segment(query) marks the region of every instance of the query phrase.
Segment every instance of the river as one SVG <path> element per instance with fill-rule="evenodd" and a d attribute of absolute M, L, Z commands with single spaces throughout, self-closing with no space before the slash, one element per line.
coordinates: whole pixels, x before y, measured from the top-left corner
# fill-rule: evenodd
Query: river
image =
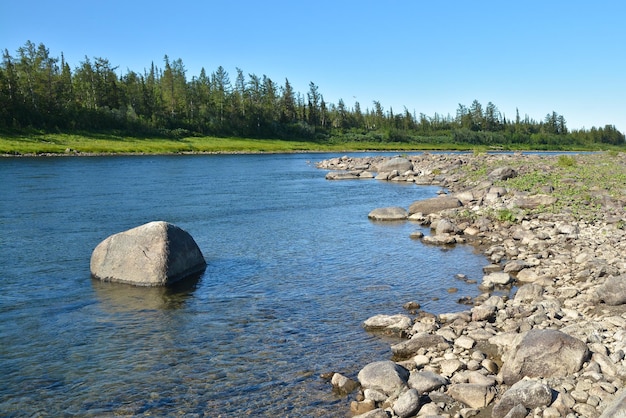
<path fill-rule="evenodd" d="M 347 416 L 350 401 L 335 394 L 319 374 L 335 370 L 353 378 L 366 363 L 390 358 L 390 341 L 362 330 L 361 322 L 373 315 L 402 313 L 402 303 L 415 300 L 426 310 L 434 313 L 463 310 L 455 301 L 461 296 L 478 294 L 476 287 L 453 278 L 458 272 L 479 280 L 486 260 L 467 245 L 448 250 L 426 246 L 408 236 L 422 227 L 412 223 L 376 223 L 367 219 L 368 212 L 380 206 L 409 206 L 413 201 L 434 196 L 439 188 L 370 180 L 327 181 L 313 163 L 337 154 L 275 154 L 267 155 L 134 156 L 31 158 L 0 158 L 1 199 L 0 208 L 0 416 L 132 416 Z M 171 289 L 139 288 L 91 280 L 88 263 L 94 247 L 107 236 L 153 220 L 166 220 L 192 234 L 207 260 L 208 267 L 199 279 Z M 459 288 L 457 295 L 446 292 L 449 287 Z"/>

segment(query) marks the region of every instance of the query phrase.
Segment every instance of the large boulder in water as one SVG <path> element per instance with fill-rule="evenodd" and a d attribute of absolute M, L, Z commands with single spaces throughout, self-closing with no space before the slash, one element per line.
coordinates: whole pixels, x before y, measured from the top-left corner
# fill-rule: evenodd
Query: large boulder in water
<path fill-rule="evenodd" d="M 202 272 L 206 267 L 206 262 L 198 246 L 194 240 L 187 232 L 172 224 L 161 221 L 154 221 L 110 236 L 100 243 L 93 251 L 90 264 L 91 273 L 93 277 L 104 281 L 119 282 L 142 286 L 164 286 Z"/>

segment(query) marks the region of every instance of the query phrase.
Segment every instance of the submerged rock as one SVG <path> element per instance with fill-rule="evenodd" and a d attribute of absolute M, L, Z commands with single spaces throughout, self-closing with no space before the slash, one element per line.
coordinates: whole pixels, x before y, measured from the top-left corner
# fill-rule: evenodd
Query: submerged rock
<path fill-rule="evenodd" d="M 125 283 L 141 286 L 162 286 L 171 284 L 185 278 L 202 272 L 206 267 L 206 262 L 197 244 L 187 232 L 172 224 L 161 221 L 155 221 L 110 236 L 100 243 L 94 250 L 91 257 L 90 266 L 91 273 L 94 278 L 106 281 Z"/>
<path fill-rule="evenodd" d="M 406 210 L 401 207 L 387 207 L 383 208 L 378 208 L 373 210 L 368 214 L 368 218 L 373 220 L 382 221 L 397 221 L 406 220 L 408 215 Z"/>

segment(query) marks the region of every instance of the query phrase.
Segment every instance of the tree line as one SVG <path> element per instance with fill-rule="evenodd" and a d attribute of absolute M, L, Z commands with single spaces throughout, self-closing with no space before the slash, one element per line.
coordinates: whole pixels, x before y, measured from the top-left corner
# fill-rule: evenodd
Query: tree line
<path fill-rule="evenodd" d="M 203 67 L 199 75 L 189 78 L 182 60 L 163 57 L 163 68 L 152 64 L 141 73 L 129 70 L 123 75 L 107 58 L 86 58 L 73 69 L 63 56 L 53 57 L 43 43 L 38 45 L 29 41 L 12 55 L 5 48 L 0 66 L 0 128 L 9 131 L 35 129 L 50 132 L 119 132 L 127 135 L 142 136 L 159 135 L 177 137 L 193 135 L 218 135 L 254 138 L 278 138 L 322 141 L 331 138 L 354 141 L 447 142 L 482 145 L 525 144 L 539 148 L 599 143 L 618 145 L 625 143 L 625 136 L 612 125 L 584 130 L 569 130 L 563 115 L 553 112 L 538 121 L 517 113 L 512 119 L 508 118 L 491 102 L 484 106 L 476 100 L 468 106 L 460 104 L 454 115 L 427 114 L 411 112 L 405 107 L 399 113 L 385 107 L 377 100 L 364 110 L 358 101 L 350 107 L 340 98 L 336 104 L 326 102 L 317 85 L 311 81 L 307 93 L 296 92 L 287 79 L 280 85 L 265 75 L 246 74 L 237 67 L 234 81 L 222 66 L 209 74 Z"/>

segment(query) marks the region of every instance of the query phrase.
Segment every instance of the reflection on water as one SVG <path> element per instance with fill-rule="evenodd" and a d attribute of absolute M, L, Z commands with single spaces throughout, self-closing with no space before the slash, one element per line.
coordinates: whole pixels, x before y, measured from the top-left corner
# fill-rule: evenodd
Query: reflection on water
<path fill-rule="evenodd" d="M 389 341 L 365 332 L 360 324 L 371 315 L 402 313 L 402 303 L 414 300 L 433 313 L 465 309 L 454 302 L 459 296 L 477 294 L 476 287 L 453 278 L 458 272 L 478 280 L 485 260 L 463 245 L 449 250 L 426 246 L 408 236 L 420 227 L 411 223 L 383 224 L 368 221 L 367 214 L 378 206 L 409 206 L 414 200 L 434 196 L 438 188 L 370 181 L 328 182 L 308 161 L 312 155 L 128 157 L 41 159 L 0 159 L 0 176 L 3 180 L 3 197 L 0 201 L 0 252 L 3 262 L 0 277 L 0 415 L 5 416 L 195 416 L 345 416 L 350 402 L 334 394 L 319 374 L 335 370 L 352 377 L 368 362 L 390 358 Z M 153 220 L 167 220 L 191 233 L 209 263 L 203 275 L 170 288 L 142 288 L 90 280 L 89 261 L 93 248 L 107 236 Z M 447 294 L 448 287 L 460 288 L 457 295 Z"/>
<path fill-rule="evenodd" d="M 112 312 L 131 311 L 150 309 L 154 310 L 163 309 L 178 309 L 182 308 L 186 300 L 196 288 L 201 276 L 193 276 L 183 280 L 179 281 L 167 287 L 139 287 L 121 283 L 114 283 L 93 279 L 91 282 L 97 298 L 105 310 Z"/>

